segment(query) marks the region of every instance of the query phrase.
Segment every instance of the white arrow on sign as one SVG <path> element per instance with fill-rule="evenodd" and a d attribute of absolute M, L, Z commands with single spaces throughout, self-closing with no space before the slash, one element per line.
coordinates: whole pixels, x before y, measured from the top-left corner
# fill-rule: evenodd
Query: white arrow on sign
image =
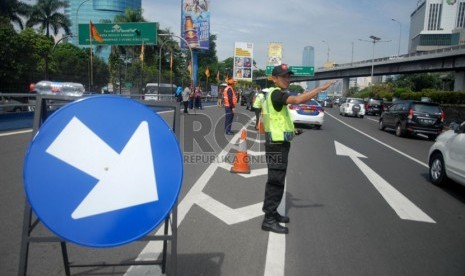
<path fill-rule="evenodd" d="M 335 142 L 336 155 L 348 156 L 366 176 L 387 202 L 391 206 L 401 219 L 432 223 L 436 222 L 426 214 L 402 194 L 393 187 L 373 170 L 360 160 L 360 158 L 368 158 L 363 155 L 336 141 Z"/>
<path fill-rule="evenodd" d="M 48 148 L 46 152 L 97 179 L 98 183 L 95 186 L 78 206 L 71 215 L 73 219 L 78 219 L 156 201 L 158 200 L 158 196 L 148 125 L 146 121 L 142 121 L 120 154 L 116 152 L 77 118 L 74 116 Z"/>

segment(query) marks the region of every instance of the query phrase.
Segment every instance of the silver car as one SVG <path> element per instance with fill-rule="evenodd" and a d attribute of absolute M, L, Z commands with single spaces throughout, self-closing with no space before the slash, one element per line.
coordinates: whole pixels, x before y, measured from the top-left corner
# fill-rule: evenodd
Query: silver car
<path fill-rule="evenodd" d="M 455 123 L 451 124 L 451 129 L 441 134 L 436 138 L 436 142 L 432 145 L 429 151 L 429 177 L 431 182 L 436 185 L 442 185 L 446 183 L 449 178 L 459 183 L 465 185 L 465 122 L 463 122 L 459 125 Z"/>

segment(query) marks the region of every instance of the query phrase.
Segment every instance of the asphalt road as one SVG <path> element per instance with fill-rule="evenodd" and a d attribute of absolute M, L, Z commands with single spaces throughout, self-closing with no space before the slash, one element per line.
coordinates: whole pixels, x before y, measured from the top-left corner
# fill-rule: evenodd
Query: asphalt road
<path fill-rule="evenodd" d="M 292 142 L 286 188 L 286 197 L 281 207 L 291 218 L 289 235 L 271 234 L 260 229 L 263 216 L 261 209 L 266 178 L 266 166 L 263 160 L 263 137 L 253 132 L 253 113 L 241 107 L 232 129 L 238 131 L 234 136 L 223 136 L 224 110 L 210 107 L 182 117 L 180 144 L 184 153 L 184 181 L 178 207 L 178 238 L 177 275 L 465 275 L 465 188 L 455 183 L 441 189 L 428 182 L 427 153 L 432 142 L 422 137 L 398 138 L 392 133 L 377 130 L 377 117 L 366 115 L 364 119 L 339 116 L 336 108 L 326 110 L 325 122 L 321 130 L 308 128 Z M 0 200 L 0 271 L 2 275 L 17 275 L 25 195 L 21 180 L 23 160 L 31 132 L 14 134 L 0 133 L 0 183 L 1 187 Z M 110 262 L 158 256 L 160 242 L 134 242 L 129 245 L 108 249 L 91 249 L 69 244 L 70 260 L 78 262 Z M 29 259 L 28 275 L 64 275 L 59 243 L 31 244 Z M 77 268 L 72 270 L 72 275 L 159 275 L 159 267 L 145 266 L 141 267 L 119 267 Z M 240 131 L 244 126 L 247 130 L 247 150 L 250 157 L 251 175 L 230 174 L 231 161 L 240 138 Z M 51 235 L 48 230 L 39 224 L 36 235 Z M 162 114 L 168 119 L 171 114 Z"/>

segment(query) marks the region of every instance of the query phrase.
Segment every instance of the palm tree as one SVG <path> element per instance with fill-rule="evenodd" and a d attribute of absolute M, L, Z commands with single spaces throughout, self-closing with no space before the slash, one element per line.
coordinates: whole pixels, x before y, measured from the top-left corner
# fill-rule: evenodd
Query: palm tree
<path fill-rule="evenodd" d="M 124 15 L 119 15 L 114 18 L 115 23 L 119 23 L 138 22 L 146 22 L 146 21 L 142 14 L 144 10 L 140 9 L 126 9 Z"/>
<path fill-rule="evenodd" d="M 54 35 L 57 35 L 60 29 L 64 30 L 66 34 L 70 34 L 71 30 L 70 29 L 71 21 L 63 14 L 58 12 L 59 9 L 65 8 L 68 6 L 67 1 L 55 0 L 38 0 L 37 4 L 33 6 L 32 11 L 30 17 L 26 24 L 27 27 L 32 27 L 36 25 L 40 24 L 41 30 L 46 31 L 46 35 L 50 37 L 50 29 L 52 29 Z"/>
<path fill-rule="evenodd" d="M 21 2 L 17 0 L 3 0 L 1 1 L 0 2 L 0 16 L 3 16 L 9 18 L 12 23 L 17 23 L 22 31 L 24 27 L 22 20 L 20 16 L 23 16 L 27 17 L 30 13 L 31 10 L 31 6 L 25 3 Z"/>

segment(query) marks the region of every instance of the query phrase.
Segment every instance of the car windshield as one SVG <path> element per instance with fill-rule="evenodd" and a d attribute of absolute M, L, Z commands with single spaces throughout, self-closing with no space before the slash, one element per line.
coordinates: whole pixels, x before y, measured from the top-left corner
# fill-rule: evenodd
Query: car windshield
<path fill-rule="evenodd" d="M 418 112 L 431 113 L 441 113 L 441 110 L 439 106 L 437 105 L 418 104 L 414 104 L 412 107 L 413 110 Z"/>
<path fill-rule="evenodd" d="M 312 99 L 310 100 L 309 100 L 306 102 L 304 103 L 307 105 L 313 105 L 320 106 L 320 104 L 316 101 Z"/>
<path fill-rule="evenodd" d="M 377 100 L 371 99 L 369 102 L 369 104 L 374 105 L 381 105 L 381 100 Z"/>
<path fill-rule="evenodd" d="M 363 104 L 363 100 L 359 99 L 349 99 L 348 103 L 357 104 Z"/>

